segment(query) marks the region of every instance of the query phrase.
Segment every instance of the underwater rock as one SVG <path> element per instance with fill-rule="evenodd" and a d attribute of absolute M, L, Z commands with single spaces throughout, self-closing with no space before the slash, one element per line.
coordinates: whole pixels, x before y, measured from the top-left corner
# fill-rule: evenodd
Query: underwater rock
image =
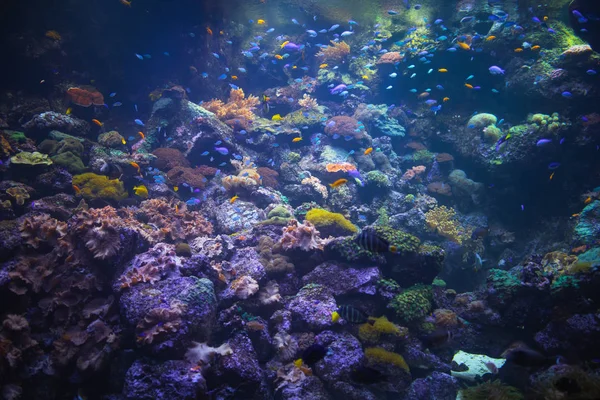
<path fill-rule="evenodd" d="M 230 260 L 231 268 L 236 271 L 236 275 L 239 276 L 243 275 L 251 277 L 258 282 L 261 282 L 266 276 L 265 268 L 259 260 L 259 255 L 253 248 L 249 247 L 247 248 L 238 248 Z"/>
<path fill-rule="evenodd" d="M 90 126 L 87 122 L 71 116 L 51 111 L 47 111 L 36 115 L 29 121 L 23 124 L 23 128 L 29 133 L 40 135 L 44 133 L 48 133 L 52 130 L 56 130 L 79 136 L 86 136 L 90 130 Z"/>
<path fill-rule="evenodd" d="M 581 358 L 585 358 L 588 354 L 596 352 L 600 350 L 600 346 L 596 339 L 600 333 L 600 321 L 596 314 L 576 314 L 563 321 L 552 321 L 542 330 L 535 334 L 534 338 L 537 344 L 548 354 L 568 354 L 572 356 L 576 354 Z"/>
<path fill-rule="evenodd" d="M 44 197 L 31 202 L 28 207 L 29 207 L 31 211 L 40 212 L 48 214 L 52 217 L 62 221 L 65 221 L 73 215 L 73 208 L 75 208 L 80 201 L 73 196 L 65 193 L 60 193 L 53 196 Z"/>
<path fill-rule="evenodd" d="M 225 234 L 229 234 L 251 228 L 253 226 L 266 218 L 265 212 L 252 203 L 239 200 L 232 204 L 228 201 L 219 204 L 214 211 L 217 230 L 218 231 Z"/>
<path fill-rule="evenodd" d="M 593 244 L 598 237 L 600 237 L 600 214 L 600 201 L 592 201 L 590 204 L 586 205 L 582 212 L 580 213 L 577 225 L 574 230 L 574 239 L 579 243 L 584 244 L 589 246 Z"/>
<path fill-rule="evenodd" d="M 136 360 L 126 373 L 125 382 L 123 389 L 123 395 L 125 399 L 148 400 L 158 399 L 171 400 L 193 400 L 204 397 L 207 391 L 206 382 L 200 371 L 192 370 L 189 362 L 176 360 L 160 362 L 149 360 Z"/>
<path fill-rule="evenodd" d="M 314 284 L 308 284 L 301 288 L 297 295 L 286 304 L 285 308 L 292 313 L 294 325 L 298 325 L 302 328 L 319 331 L 331 327 L 333 324 L 331 316 L 332 310 L 337 310 L 337 304 L 330 289 L 326 286 Z"/>
<path fill-rule="evenodd" d="M 459 384 L 458 380 L 452 376 L 444 373 L 434 372 L 430 376 L 414 380 L 407 392 L 406 400 L 455 400 L 458 392 Z"/>
<path fill-rule="evenodd" d="M 353 369 L 359 366 L 363 358 L 363 353 L 361 343 L 353 336 L 347 332 L 340 333 L 327 330 L 322 332 L 315 337 L 315 342 L 329 349 L 327 356 L 314 365 L 314 373 L 326 383 L 330 385 L 342 380 L 347 380 L 350 373 Z"/>
<path fill-rule="evenodd" d="M 333 263 L 325 263 L 318 266 L 308 274 L 302 277 L 302 283 L 305 285 L 312 283 L 327 286 L 332 292 L 334 296 L 357 293 L 362 293 L 374 295 L 376 291 L 376 285 L 381 277 L 381 273 L 377 267 L 359 268 L 361 269 L 351 268 L 344 268 Z"/>

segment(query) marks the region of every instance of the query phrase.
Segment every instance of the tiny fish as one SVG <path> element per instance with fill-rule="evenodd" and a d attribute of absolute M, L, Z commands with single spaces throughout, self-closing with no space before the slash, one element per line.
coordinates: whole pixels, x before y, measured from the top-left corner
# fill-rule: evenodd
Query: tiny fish
<path fill-rule="evenodd" d="M 137 125 L 141 126 L 145 126 L 145 124 L 139 119 L 135 119 L 134 121 Z"/>
<path fill-rule="evenodd" d="M 116 102 L 111 105 L 114 107 L 118 107 L 122 106 L 122 103 L 120 102 Z"/>
<path fill-rule="evenodd" d="M 540 147 L 550 143 L 552 142 L 552 139 L 542 138 L 537 141 L 536 146 Z"/>
<path fill-rule="evenodd" d="M 561 95 L 566 98 L 571 98 L 572 96 L 572 94 L 570 92 L 566 91 L 561 94 Z"/>
<path fill-rule="evenodd" d="M 215 151 L 216 151 L 222 155 L 226 155 L 230 152 L 229 151 L 227 148 L 223 147 L 215 147 Z"/>

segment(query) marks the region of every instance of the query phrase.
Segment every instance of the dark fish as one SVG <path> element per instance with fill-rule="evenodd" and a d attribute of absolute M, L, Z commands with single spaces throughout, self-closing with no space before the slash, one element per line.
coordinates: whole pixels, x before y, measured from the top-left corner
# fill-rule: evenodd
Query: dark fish
<path fill-rule="evenodd" d="M 270 109 L 269 103 L 267 102 L 271 99 L 269 97 L 264 94 L 263 94 L 261 102 L 262 102 L 262 106 L 263 112 L 265 115 L 269 113 Z"/>
<path fill-rule="evenodd" d="M 389 242 L 382 238 L 373 231 L 367 231 L 363 230 L 357 235 L 356 240 L 359 246 L 368 251 L 375 253 L 379 253 L 389 251 L 395 254 L 398 250 L 396 246 L 390 246 Z"/>
<path fill-rule="evenodd" d="M 439 347 L 445 344 L 451 340 L 454 336 L 453 332 L 449 331 L 445 329 L 438 329 L 433 332 L 422 337 L 422 340 L 426 347 Z"/>
<path fill-rule="evenodd" d="M 478 227 L 472 232 L 471 239 L 474 240 L 485 237 L 488 234 L 489 230 L 487 227 Z"/>
<path fill-rule="evenodd" d="M 349 305 L 342 305 L 338 308 L 337 312 L 343 319 L 351 323 L 356 324 L 360 324 L 364 323 L 368 321 L 368 316 L 361 311 Z"/>
<path fill-rule="evenodd" d="M 553 363 L 554 359 L 550 359 L 539 352 L 532 349 L 522 343 L 516 343 L 503 353 L 504 358 L 510 363 L 524 367 L 539 367 Z"/>
<path fill-rule="evenodd" d="M 365 366 L 360 366 L 351 371 L 350 378 L 357 383 L 368 384 L 372 384 L 386 381 L 387 377 L 382 373 L 376 369 Z"/>
<path fill-rule="evenodd" d="M 321 345 L 315 343 L 307 348 L 302 354 L 302 360 L 308 365 L 314 364 L 324 358 L 327 353 L 328 349 Z"/>

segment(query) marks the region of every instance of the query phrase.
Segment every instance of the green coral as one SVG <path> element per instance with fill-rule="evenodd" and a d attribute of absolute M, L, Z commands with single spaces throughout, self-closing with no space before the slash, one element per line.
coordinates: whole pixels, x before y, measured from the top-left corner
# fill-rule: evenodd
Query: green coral
<path fill-rule="evenodd" d="M 314 225 L 317 229 L 322 230 L 324 234 L 330 233 L 333 234 L 338 233 L 342 235 L 347 234 L 351 234 L 357 232 L 358 228 L 349 221 L 341 214 L 332 212 L 322 209 L 315 208 L 308 211 L 305 218 Z"/>
<path fill-rule="evenodd" d="M 318 126 L 322 123 L 322 118 L 325 118 L 326 116 L 320 112 L 313 110 L 300 109 L 300 110 L 295 111 L 288 114 L 284 117 L 284 121 L 294 126 L 299 127 L 307 126 L 309 127 L 314 126 Z"/>
<path fill-rule="evenodd" d="M 50 165 L 54 162 L 49 158 L 47 154 L 43 154 L 38 152 L 21 152 L 10 158 L 11 164 L 32 165 L 30 166 L 43 165 Z"/>
<path fill-rule="evenodd" d="M 463 400 L 519 400 L 524 399 L 524 397 L 519 390 L 511 386 L 505 385 L 498 380 L 485 382 L 475 386 L 460 390 L 460 398 Z"/>
<path fill-rule="evenodd" d="M 80 157 L 72 152 L 68 151 L 67 152 L 63 152 L 51 157 L 51 159 L 55 164 L 66 168 L 69 172 L 77 174 L 81 173 L 85 171 L 85 166 L 82 161 Z"/>
<path fill-rule="evenodd" d="M 495 144 L 502 136 L 502 131 L 495 125 L 490 125 L 485 128 L 484 127 L 483 133 L 485 141 L 490 144 Z"/>
<path fill-rule="evenodd" d="M 24 132 L 18 131 L 8 130 L 4 130 L 4 133 L 6 133 L 11 141 L 17 142 L 19 143 L 23 143 L 27 141 L 27 137 L 25 136 Z"/>
<path fill-rule="evenodd" d="M 300 161 L 301 159 L 301 155 L 298 153 L 294 152 L 290 152 L 288 153 L 287 154 L 287 158 L 288 162 L 292 163 L 296 163 Z"/>
<path fill-rule="evenodd" d="M 593 244 L 596 239 L 600 236 L 600 225 L 596 222 L 600 220 L 600 201 L 594 201 L 585 206 L 585 208 L 580 212 L 578 223 L 574 230 L 574 238 L 579 243 L 585 244 L 589 246 Z"/>
<path fill-rule="evenodd" d="M 427 150 L 420 150 L 413 153 L 412 158 L 411 156 L 413 162 L 420 165 L 421 164 L 430 164 L 433 160 L 433 156 L 434 158 L 435 154 Z"/>
<path fill-rule="evenodd" d="M 268 225 L 278 225 L 287 226 L 289 222 L 293 217 L 290 211 L 284 206 L 278 205 L 269 212 L 267 216 L 268 219 L 261 222 L 259 224 Z"/>
<path fill-rule="evenodd" d="M 73 176 L 72 183 L 79 188 L 83 197 L 87 199 L 102 199 L 119 201 L 128 197 L 128 193 L 125 191 L 123 183 L 119 179 L 110 180 L 107 176 L 94 174 L 95 173 L 85 173 L 83 174 Z"/>
<path fill-rule="evenodd" d="M 374 171 L 369 171 L 366 175 L 366 180 L 368 185 L 373 186 L 380 188 L 391 188 L 391 183 L 388 177 L 382 172 L 377 170 L 372 170 Z"/>
<path fill-rule="evenodd" d="M 498 269 L 490 269 L 487 279 L 488 284 L 494 288 L 497 292 L 500 298 L 512 297 L 520 286 L 521 284 L 519 279 L 510 273 L 510 272 Z"/>
<path fill-rule="evenodd" d="M 487 113 L 479 113 L 470 118 L 466 126 L 470 129 L 480 129 L 485 128 L 491 125 L 495 125 L 497 122 L 497 118 L 495 115 Z"/>
<path fill-rule="evenodd" d="M 83 144 L 79 141 L 75 139 L 70 137 L 66 137 L 58 143 L 58 146 L 56 150 L 57 154 L 63 153 L 70 152 L 79 157 L 83 154 L 84 150 Z"/>
<path fill-rule="evenodd" d="M 382 206 L 377 211 L 378 217 L 376 223 L 377 225 L 382 226 L 389 226 L 390 222 L 389 215 L 386 208 Z"/>
<path fill-rule="evenodd" d="M 420 285 L 414 285 L 396 296 L 390 303 L 388 307 L 395 311 L 396 314 L 399 319 L 406 323 L 414 322 L 427 316 L 432 311 L 432 289 L 430 286 Z"/>
<path fill-rule="evenodd" d="M 213 304 L 217 301 L 214 290 L 214 284 L 208 279 L 191 276 L 187 278 L 193 280 L 193 284 L 187 284 L 179 288 L 177 298 L 185 304 L 200 304 L 204 303 Z"/>
<path fill-rule="evenodd" d="M 191 257 L 192 255 L 191 247 L 186 243 L 178 243 L 175 247 L 175 253 L 177 256 L 184 257 Z"/>
<path fill-rule="evenodd" d="M 578 289 L 579 287 L 578 279 L 574 276 L 568 275 L 562 275 L 555 279 L 554 279 L 551 285 L 551 292 L 554 296 L 565 290 L 572 289 Z"/>

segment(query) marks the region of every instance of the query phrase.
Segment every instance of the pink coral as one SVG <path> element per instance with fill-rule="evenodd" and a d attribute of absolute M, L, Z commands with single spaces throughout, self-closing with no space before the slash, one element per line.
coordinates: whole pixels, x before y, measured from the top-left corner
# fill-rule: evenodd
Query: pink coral
<path fill-rule="evenodd" d="M 398 52 L 387 52 L 381 56 L 377 62 L 377 64 L 394 64 L 403 60 L 403 56 Z"/>
<path fill-rule="evenodd" d="M 363 131 L 365 130 L 359 128 L 358 122 L 355 118 L 347 116 L 335 116 L 326 122 L 324 132 L 331 136 L 337 134 L 341 136 L 348 136 L 358 140 L 369 136 Z"/>
<path fill-rule="evenodd" d="M 402 177 L 403 182 L 404 181 L 408 181 L 418 177 L 426 171 L 426 167 L 421 165 L 420 166 L 416 166 L 406 171 Z"/>
<path fill-rule="evenodd" d="M 290 220 L 288 226 L 283 229 L 283 235 L 281 238 L 279 243 L 284 250 L 301 249 L 299 250 L 310 251 L 316 249 L 323 249 L 323 244 L 319 236 L 319 231 L 315 228 L 313 224 L 307 221 L 303 225 L 296 220 Z"/>

